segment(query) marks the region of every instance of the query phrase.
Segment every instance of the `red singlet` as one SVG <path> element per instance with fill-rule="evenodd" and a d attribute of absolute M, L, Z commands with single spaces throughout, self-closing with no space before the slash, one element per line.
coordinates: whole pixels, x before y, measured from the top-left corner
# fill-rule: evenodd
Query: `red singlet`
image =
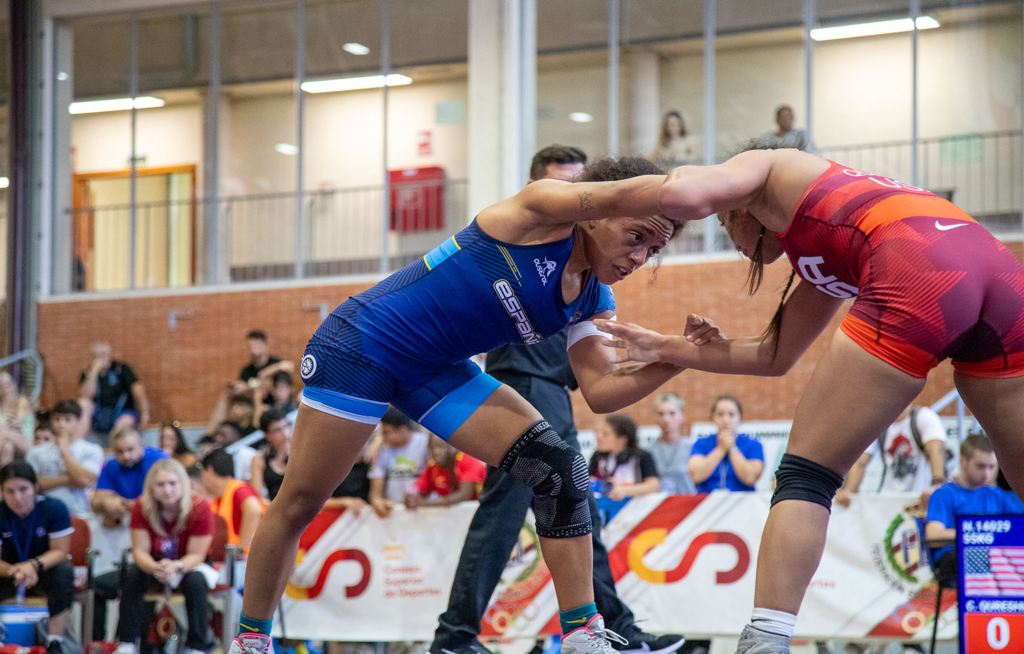
<path fill-rule="evenodd" d="M 922 378 L 944 358 L 951 358 L 958 373 L 976 377 L 1002 378 L 1024 376 L 1024 265 L 999 241 L 957 206 L 922 189 L 833 163 L 807 190 L 788 229 L 778 236 L 797 274 L 822 292 L 838 298 L 857 298 L 840 328 L 867 351 L 910 375 Z"/>

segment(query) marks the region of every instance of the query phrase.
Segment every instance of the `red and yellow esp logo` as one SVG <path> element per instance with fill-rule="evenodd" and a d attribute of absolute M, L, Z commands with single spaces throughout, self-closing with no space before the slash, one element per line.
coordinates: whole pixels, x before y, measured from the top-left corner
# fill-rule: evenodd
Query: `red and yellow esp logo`
<path fill-rule="evenodd" d="M 678 565 L 670 570 L 657 570 L 647 567 L 643 561 L 646 554 L 655 547 L 663 543 L 668 532 L 664 529 L 656 528 L 641 532 L 629 546 L 627 556 L 629 567 L 641 580 L 654 584 L 674 583 L 683 579 L 689 572 L 700 550 L 709 545 L 722 544 L 732 546 L 737 552 L 737 563 L 731 570 L 716 572 L 716 583 L 720 585 L 734 583 L 744 576 L 749 567 L 750 561 L 750 552 L 745 542 L 738 535 L 728 532 L 706 532 L 698 536 L 691 542 Z"/>

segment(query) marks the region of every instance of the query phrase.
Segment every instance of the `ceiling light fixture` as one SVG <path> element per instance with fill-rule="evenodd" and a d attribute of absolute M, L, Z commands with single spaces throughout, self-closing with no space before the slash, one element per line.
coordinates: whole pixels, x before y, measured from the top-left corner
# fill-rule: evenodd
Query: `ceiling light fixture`
<path fill-rule="evenodd" d="M 380 75 L 304 82 L 301 86 L 302 90 L 311 93 L 320 93 L 379 88 L 385 86 L 385 77 Z M 410 77 L 398 74 L 389 74 L 386 78 L 386 86 L 409 85 L 412 81 Z"/>
<path fill-rule="evenodd" d="M 298 154 L 299 150 L 297 146 L 291 144 L 285 143 L 276 144 L 274 149 L 279 153 L 287 155 L 294 155 Z"/>
<path fill-rule="evenodd" d="M 72 102 L 69 107 L 69 112 L 76 115 L 81 114 L 131 110 L 133 106 L 137 109 L 155 108 L 164 106 L 165 102 L 159 98 L 148 96 L 142 96 L 134 98 L 134 104 L 132 98 L 124 98 L 90 101 Z"/>
<path fill-rule="evenodd" d="M 9 178 L 7 177 L 0 177 L 0 189 L 7 188 L 9 187 Z"/>
<path fill-rule="evenodd" d="M 817 41 L 834 40 L 839 39 L 908 32 L 914 30 L 914 23 L 911 18 L 892 20 L 819 28 L 810 30 L 811 38 Z M 936 19 L 930 16 L 919 16 L 916 21 L 918 30 L 937 28 L 941 26 Z"/>
<path fill-rule="evenodd" d="M 369 53 L 370 49 L 362 44 L 352 42 L 354 43 L 347 43 L 343 45 L 343 50 L 351 54 L 356 55 L 365 55 Z"/>
<path fill-rule="evenodd" d="M 588 123 L 593 121 L 594 119 L 592 115 L 588 113 L 584 112 L 573 112 L 569 114 L 569 119 L 572 121 L 582 123 Z"/>

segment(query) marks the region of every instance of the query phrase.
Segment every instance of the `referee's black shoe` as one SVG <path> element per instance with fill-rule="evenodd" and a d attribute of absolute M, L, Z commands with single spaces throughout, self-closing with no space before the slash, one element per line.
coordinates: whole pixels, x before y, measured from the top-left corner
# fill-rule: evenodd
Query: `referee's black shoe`
<path fill-rule="evenodd" d="M 433 651 L 429 654 L 495 654 L 482 644 L 478 639 L 474 638 L 463 646 L 452 649 L 443 648 L 434 653 Z"/>
<path fill-rule="evenodd" d="M 677 651 L 686 641 L 684 636 L 677 634 L 656 635 L 647 633 L 634 626 L 621 634 L 628 644 L 621 644 L 617 642 L 612 642 L 612 646 L 622 654 L 670 654 Z"/>

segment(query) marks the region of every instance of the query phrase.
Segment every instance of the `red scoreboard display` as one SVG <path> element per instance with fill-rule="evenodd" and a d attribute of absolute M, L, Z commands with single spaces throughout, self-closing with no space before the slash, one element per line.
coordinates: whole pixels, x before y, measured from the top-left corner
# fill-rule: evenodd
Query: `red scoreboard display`
<path fill-rule="evenodd" d="M 964 515 L 957 518 L 957 537 L 959 572 L 959 609 L 961 652 L 965 654 L 1014 654 L 1024 652 L 1024 515 L 1002 515 L 972 516 Z"/>

